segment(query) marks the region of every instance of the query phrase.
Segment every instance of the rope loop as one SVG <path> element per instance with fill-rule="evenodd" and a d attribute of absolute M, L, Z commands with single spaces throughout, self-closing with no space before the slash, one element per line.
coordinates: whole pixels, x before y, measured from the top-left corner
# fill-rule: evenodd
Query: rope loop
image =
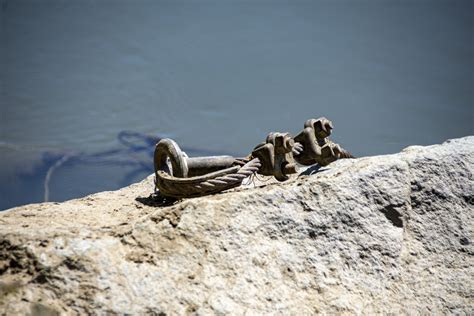
<path fill-rule="evenodd" d="M 160 170 L 156 171 L 156 185 L 159 189 L 160 193 L 166 196 L 177 198 L 186 198 L 203 196 L 213 194 L 240 186 L 243 180 L 248 177 L 257 172 L 261 166 L 260 159 L 256 158 L 249 161 L 242 166 L 234 166 L 226 169 L 213 172 L 205 175 L 186 178 L 182 178 L 176 177 L 164 171 Z"/>

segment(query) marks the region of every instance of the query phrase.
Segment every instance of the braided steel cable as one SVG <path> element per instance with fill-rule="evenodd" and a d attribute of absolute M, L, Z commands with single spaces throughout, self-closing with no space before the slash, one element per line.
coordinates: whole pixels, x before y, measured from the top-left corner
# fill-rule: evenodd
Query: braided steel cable
<path fill-rule="evenodd" d="M 186 198 L 203 196 L 213 194 L 237 187 L 241 185 L 243 180 L 254 174 L 256 174 L 261 166 L 261 162 L 258 158 L 250 159 L 236 159 L 235 164 L 233 167 L 196 177 L 184 178 L 175 177 L 161 170 L 157 171 L 156 176 L 156 185 L 162 195 L 175 198 Z M 335 145 L 338 158 L 354 158 L 351 154 L 336 144 Z M 293 155 L 297 156 L 303 152 L 304 148 L 301 143 L 296 142 L 292 150 Z"/>
<path fill-rule="evenodd" d="M 294 156 L 297 156 L 303 152 L 304 148 L 302 144 L 298 142 L 295 142 L 293 147 L 292 152 Z"/>
<path fill-rule="evenodd" d="M 341 147 L 340 157 L 338 157 L 342 159 L 347 158 L 357 158 L 354 156 L 348 151 L 342 148 Z"/>
<path fill-rule="evenodd" d="M 202 196 L 213 194 L 226 190 L 240 186 L 243 180 L 248 177 L 257 172 L 262 165 L 257 157 L 245 163 L 243 166 L 236 166 L 201 176 L 186 178 L 181 178 L 175 177 L 163 171 L 159 170 L 156 174 L 156 184 L 161 194 L 176 198 L 186 198 Z"/>
<path fill-rule="evenodd" d="M 233 166 L 225 169 L 194 177 L 176 177 L 172 175 L 167 171 L 162 170 L 156 165 L 157 161 L 156 150 L 155 152 L 155 176 L 156 174 L 155 184 L 161 195 L 178 199 L 203 196 L 213 194 L 237 187 L 241 185 L 244 179 L 256 174 L 262 166 L 261 161 L 257 158 L 250 156 L 247 158 L 235 158 Z M 327 140 L 326 144 L 330 146 L 330 156 L 326 157 L 329 153 L 324 154 L 325 157 L 318 155 L 318 163 L 325 165 L 336 159 L 345 158 L 354 158 L 351 154 L 342 148 L 337 144 Z M 172 156 L 181 157 L 181 152 L 176 144 L 171 140 L 162 140 L 164 149 L 167 146 L 173 149 Z M 291 150 L 294 156 L 300 156 L 305 150 L 304 145 L 299 142 L 295 142 Z M 324 159 L 333 159 L 326 162 Z"/>
<path fill-rule="evenodd" d="M 354 156 L 348 151 L 343 148 L 338 144 L 335 143 L 331 141 L 328 142 L 332 148 L 334 152 L 337 157 L 337 159 L 356 158 L 355 156 Z"/>
<path fill-rule="evenodd" d="M 330 141 L 331 146 L 335 149 L 336 149 L 337 159 L 357 158 L 354 156 L 348 151 L 343 148 L 339 145 Z M 302 144 L 296 141 L 292 150 L 293 155 L 296 156 L 300 155 L 304 150 L 304 148 Z"/>

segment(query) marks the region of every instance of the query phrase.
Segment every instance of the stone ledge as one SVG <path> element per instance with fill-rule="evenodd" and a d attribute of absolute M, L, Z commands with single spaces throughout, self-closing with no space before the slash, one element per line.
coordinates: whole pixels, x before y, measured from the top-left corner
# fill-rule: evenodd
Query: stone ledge
<path fill-rule="evenodd" d="M 397 154 L 338 161 L 316 172 L 284 183 L 260 183 L 217 195 L 186 200 L 170 207 L 156 207 L 145 202 L 153 187 L 152 177 L 117 191 L 99 193 L 67 202 L 34 204 L 15 208 L 0 213 L 0 310 L 8 314 L 42 313 L 46 315 L 78 313 L 187 314 L 278 314 L 403 313 L 473 313 L 473 274 L 474 137 L 470 136 L 427 147 L 412 146 Z"/>

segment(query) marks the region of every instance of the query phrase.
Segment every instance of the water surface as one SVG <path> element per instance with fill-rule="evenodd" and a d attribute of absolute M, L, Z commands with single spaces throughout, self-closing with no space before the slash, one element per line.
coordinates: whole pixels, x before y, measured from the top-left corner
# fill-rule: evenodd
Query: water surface
<path fill-rule="evenodd" d="M 0 23 L 0 209 L 45 200 L 45 180 L 48 174 L 48 199 L 59 201 L 99 191 L 116 189 L 141 179 L 152 172 L 151 154 L 153 139 L 170 136 L 193 155 L 222 153 L 245 155 L 271 131 L 299 132 L 307 118 L 326 116 L 335 123 L 333 139 L 358 156 L 394 153 L 411 144 L 425 145 L 442 142 L 446 139 L 473 134 L 473 88 L 474 84 L 473 1 L 202 1 L 12 1 L 1 0 Z"/>

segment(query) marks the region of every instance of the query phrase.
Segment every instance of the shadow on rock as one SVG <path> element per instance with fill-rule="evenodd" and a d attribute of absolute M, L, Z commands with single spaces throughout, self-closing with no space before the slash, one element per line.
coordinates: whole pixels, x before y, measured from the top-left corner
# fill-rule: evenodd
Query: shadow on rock
<path fill-rule="evenodd" d="M 162 195 L 158 192 L 159 193 L 155 193 L 151 194 L 147 197 L 136 197 L 135 199 L 136 201 L 148 206 L 155 207 L 165 207 L 170 206 L 175 204 L 180 200 L 171 197 L 167 197 Z"/>
<path fill-rule="evenodd" d="M 323 172 L 329 169 L 322 169 L 322 167 L 320 165 L 316 164 L 308 168 L 299 174 L 298 177 L 301 176 L 308 176 L 321 172 Z"/>

